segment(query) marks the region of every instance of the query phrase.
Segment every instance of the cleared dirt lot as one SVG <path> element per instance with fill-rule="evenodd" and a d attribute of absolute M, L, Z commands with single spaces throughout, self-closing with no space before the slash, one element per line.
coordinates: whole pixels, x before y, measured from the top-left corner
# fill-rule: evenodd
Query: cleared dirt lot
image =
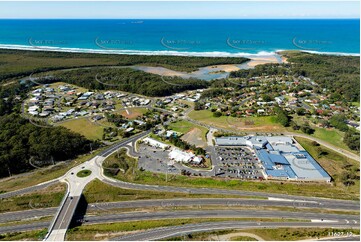
<path fill-rule="evenodd" d="M 207 144 L 204 140 L 202 131 L 198 128 L 192 128 L 192 129 L 181 137 L 182 140 L 187 142 L 198 147 L 202 147 L 203 148 L 207 146 Z"/>

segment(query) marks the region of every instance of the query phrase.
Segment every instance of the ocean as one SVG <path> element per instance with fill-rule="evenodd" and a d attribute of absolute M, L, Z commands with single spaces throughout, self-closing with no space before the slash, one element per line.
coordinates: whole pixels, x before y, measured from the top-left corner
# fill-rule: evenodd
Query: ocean
<path fill-rule="evenodd" d="M 319 53 L 354 55 L 360 55 L 360 24 L 359 19 L 340 20 L 331 19 L 319 20 L 126 20 L 120 19 L 118 20 L 0 20 L 0 48 L 46 50 L 82 52 L 135 54 L 157 54 L 203 56 L 264 56 L 271 55 L 280 50 L 300 50 Z"/>

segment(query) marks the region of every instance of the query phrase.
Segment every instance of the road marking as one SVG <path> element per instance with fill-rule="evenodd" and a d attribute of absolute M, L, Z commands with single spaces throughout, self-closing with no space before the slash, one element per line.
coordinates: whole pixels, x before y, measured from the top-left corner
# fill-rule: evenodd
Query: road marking
<path fill-rule="evenodd" d="M 316 219 L 312 219 L 311 222 L 319 223 L 320 222 L 331 223 L 335 223 L 339 221 L 337 220 L 330 220 Z"/>

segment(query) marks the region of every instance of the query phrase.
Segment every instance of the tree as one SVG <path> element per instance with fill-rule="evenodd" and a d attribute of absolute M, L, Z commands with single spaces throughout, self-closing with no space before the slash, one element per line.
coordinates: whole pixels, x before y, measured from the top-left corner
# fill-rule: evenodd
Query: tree
<path fill-rule="evenodd" d="M 198 102 L 195 102 L 194 109 L 194 110 L 199 111 L 197 110 L 202 110 L 203 108 L 202 104 Z"/>
<path fill-rule="evenodd" d="M 263 93 L 262 98 L 264 102 L 269 102 L 273 100 L 273 99 L 270 95 L 266 94 L 264 94 Z"/>
<path fill-rule="evenodd" d="M 351 129 L 349 129 L 345 134 L 343 141 L 350 149 L 354 150 L 359 151 L 360 147 L 360 133 Z"/>
<path fill-rule="evenodd" d="M 301 125 L 301 131 L 307 134 L 313 134 L 315 130 L 313 128 L 312 129 L 308 123 L 304 123 L 306 124 Z"/>
<path fill-rule="evenodd" d="M 213 113 L 213 117 L 221 117 L 222 115 L 222 113 L 218 111 L 217 111 Z"/>
<path fill-rule="evenodd" d="M 297 108 L 296 111 L 297 114 L 301 116 L 303 116 L 305 114 L 306 110 L 303 108 Z"/>
<path fill-rule="evenodd" d="M 339 129 L 341 131 L 346 132 L 348 129 L 348 127 L 346 123 L 347 120 L 345 116 L 346 115 L 340 114 L 336 115 L 334 115 L 330 120 L 330 124 L 337 129 Z"/>
<path fill-rule="evenodd" d="M 274 109 L 276 116 L 276 121 L 281 124 L 281 125 L 285 127 L 289 126 L 290 122 L 290 120 L 289 116 L 288 116 L 286 111 L 285 111 L 281 108 L 277 106 L 277 107 L 274 108 Z"/>

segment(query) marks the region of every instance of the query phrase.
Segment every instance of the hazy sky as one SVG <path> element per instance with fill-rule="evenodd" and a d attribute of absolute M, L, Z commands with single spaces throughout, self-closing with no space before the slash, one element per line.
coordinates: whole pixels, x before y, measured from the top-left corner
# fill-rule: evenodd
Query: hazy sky
<path fill-rule="evenodd" d="M 358 1 L 347 2 L 343 1 L 336 2 L 334 1 L 310 2 L 305 1 L 301 2 L 269 1 L 265 2 L 255 1 L 253 2 L 0 2 L 0 18 L 76 18 L 92 18 L 96 19 L 100 18 L 137 19 L 158 19 L 169 18 L 178 19 L 182 18 L 191 19 L 200 19 L 213 18 L 217 19 L 258 18 L 360 18 L 359 10 L 360 6 Z"/>

